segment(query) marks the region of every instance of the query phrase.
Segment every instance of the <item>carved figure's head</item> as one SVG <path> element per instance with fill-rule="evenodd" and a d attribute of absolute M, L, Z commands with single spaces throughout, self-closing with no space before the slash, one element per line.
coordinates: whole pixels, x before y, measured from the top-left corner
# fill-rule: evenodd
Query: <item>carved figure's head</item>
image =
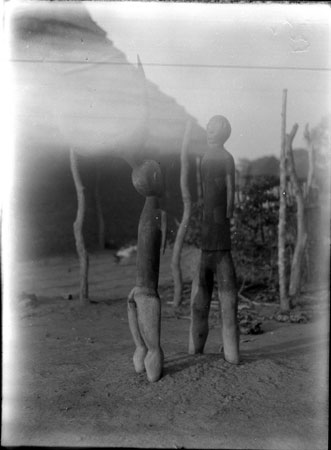
<path fill-rule="evenodd" d="M 222 145 L 227 141 L 231 134 L 231 125 L 226 117 L 220 115 L 216 115 L 211 118 L 208 123 L 206 128 L 207 138 L 207 143 L 210 148 L 216 148 Z"/>
<path fill-rule="evenodd" d="M 161 196 L 163 190 L 162 175 L 160 165 L 156 161 L 152 160 L 145 160 L 139 165 L 134 168 L 132 174 L 132 181 L 135 188 L 140 194 L 146 197 L 151 196 Z"/>

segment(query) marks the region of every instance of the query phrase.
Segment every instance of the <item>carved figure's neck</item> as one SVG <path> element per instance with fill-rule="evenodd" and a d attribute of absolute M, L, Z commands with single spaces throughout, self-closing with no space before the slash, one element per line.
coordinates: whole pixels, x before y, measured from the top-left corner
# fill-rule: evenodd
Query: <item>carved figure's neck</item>
<path fill-rule="evenodd" d="M 148 196 L 146 197 L 145 198 L 145 206 L 146 208 L 150 208 L 159 209 L 160 207 L 160 199 L 156 196 Z"/>
<path fill-rule="evenodd" d="M 226 151 L 226 150 L 223 145 L 218 145 L 220 146 L 210 147 L 208 145 L 208 153 L 210 154 L 214 154 L 216 155 L 221 153 L 225 153 Z"/>

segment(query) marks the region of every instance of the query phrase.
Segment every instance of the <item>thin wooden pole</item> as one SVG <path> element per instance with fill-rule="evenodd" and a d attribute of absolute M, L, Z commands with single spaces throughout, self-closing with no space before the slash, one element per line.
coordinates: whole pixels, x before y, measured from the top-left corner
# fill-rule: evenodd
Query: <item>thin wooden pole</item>
<path fill-rule="evenodd" d="M 287 95 L 287 91 L 285 88 L 283 91 L 281 121 L 281 142 L 280 165 L 280 172 L 279 213 L 278 236 L 278 262 L 279 282 L 280 306 L 282 311 L 288 311 L 290 308 L 289 298 L 287 292 L 286 265 L 285 256 L 286 234 L 286 117 Z"/>
<path fill-rule="evenodd" d="M 315 170 L 315 151 L 311 134 L 312 134 L 309 129 L 309 125 L 307 124 L 305 129 L 304 136 L 308 146 L 308 155 L 309 159 L 308 170 L 307 181 L 305 197 L 309 202 L 311 199 L 312 187 L 314 182 Z"/>
<path fill-rule="evenodd" d="M 305 212 L 305 202 L 304 197 L 297 175 L 294 162 L 292 144 L 298 128 L 298 124 L 295 124 L 292 129 L 291 133 L 286 138 L 286 153 L 288 160 L 288 167 L 291 181 L 296 199 L 297 207 L 297 232 L 295 248 L 292 260 L 289 290 L 289 295 L 292 297 L 297 296 L 300 292 L 302 281 L 302 271 L 306 245 L 307 241 L 307 236 Z"/>
<path fill-rule="evenodd" d="M 96 208 L 98 225 L 98 242 L 100 250 L 103 250 L 105 246 L 105 226 L 103 213 L 101 200 L 100 193 L 100 166 L 98 162 L 97 161 L 95 168 L 96 172 L 95 173 L 95 192 L 94 190 Z"/>
<path fill-rule="evenodd" d="M 78 166 L 77 155 L 73 149 L 70 149 L 70 164 L 72 173 L 77 195 L 77 200 L 78 202 L 76 219 L 73 226 L 76 246 L 80 265 L 80 286 L 79 297 L 82 304 L 88 303 L 88 271 L 89 263 L 88 254 L 85 247 L 83 232 L 83 226 L 85 211 L 85 201 L 84 188 L 81 179 Z"/>
<path fill-rule="evenodd" d="M 182 297 L 183 285 L 181 265 L 180 262 L 182 249 L 191 214 L 191 195 L 190 195 L 188 179 L 189 175 L 189 170 L 188 149 L 192 127 L 192 123 L 189 119 L 186 124 L 181 151 L 181 163 L 180 182 L 183 204 L 183 214 L 181 222 L 177 232 L 176 239 L 174 245 L 172 257 L 171 266 L 174 283 L 174 296 L 173 301 L 174 307 L 178 307 L 182 301 Z"/>

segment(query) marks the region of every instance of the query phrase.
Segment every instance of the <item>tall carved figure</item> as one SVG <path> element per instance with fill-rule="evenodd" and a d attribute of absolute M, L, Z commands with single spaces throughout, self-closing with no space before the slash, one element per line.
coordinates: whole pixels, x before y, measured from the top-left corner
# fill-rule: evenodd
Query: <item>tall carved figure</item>
<path fill-rule="evenodd" d="M 201 162 L 201 172 L 203 187 L 203 208 L 201 252 L 198 268 L 192 284 L 191 299 L 191 320 L 189 340 L 189 354 L 202 353 L 208 336 L 208 319 L 215 275 L 217 279 L 219 300 L 221 309 L 223 347 L 225 360 L 234 364 L 239 364 L 239 333 L 237 319 L 237 298 L 236 277 L 231 252 L 230 219 L 233 215 L 235 184 L 235 167 L 232 155 L 224 148 L 224 144 L 231 135 L 231 127 L 229 122 L 224 116 L 214 116 L 210 120 L 206 128 L 208 149 Z"/>
<path fill-rule="evenodd" d="M 128 309 L 129 325 L 136 347 L 133 359 L 135 369 L 138 374 L 146 369 L 149 381 L 158 381 L 162 374 L 163 360 L 163 352 L 160 345 L 161 302 L 158 293 L 158 288 L 160 253 L 160 248 L 165 246 L 166 222 L 165 212 L 162 208 L 163 186 L 163 180 L 160 166 L 155 160 L 145 160 L 133 166 L 132 179 L 133 185 L 140 194 L 146 197 L 145 204 L 140 217 L 138 232 L 136 285 L 129 295 L 128 302 Z"/>

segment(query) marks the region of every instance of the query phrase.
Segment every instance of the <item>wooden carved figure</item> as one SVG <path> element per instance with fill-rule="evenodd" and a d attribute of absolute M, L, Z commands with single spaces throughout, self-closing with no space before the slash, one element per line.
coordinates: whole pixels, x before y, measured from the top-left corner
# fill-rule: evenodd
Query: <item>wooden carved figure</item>
<path fill-rule="evenodd" d="M 133 358 L 134 366 L 137 374 L 146 370 L 148 380 L 153 382 L 159 380 L 162 374 L 163 360 L 163 352 L 160 345 L 161 302 L 158 293 L 158 288 L 160 253 L 160 247 L 165 248 L 166 222 L 165 212 L 162 208 L 163 180 L 160 166 L 155 160 L 145 160 L 133 166 L 132 181 L 135 189 L 146 198 L 140 218 L 138 230 L 136 285 L 129 295 L 128 302 L 128 315 L 130 328 L 136 348 Z"/>
<path fill-rule="evenodd" d="M 236 277 L 231 252 L 230 219 L 233 215 L 235 184 L 235 167 L 233 157 L 223 146 L 231 134 L 231 127 L 229 122 L 224 116 L 215 116 L 210 119 L 206 129 L 208 149 L 201 162 L 201 172 L 203 188 L 203 208 L 201 252 L 198 268 L 192 284 L 191 299 L 191 321 L 189 339 L 189 354 L 202 353 L 208 336 L 208 319 L 215 275 L 217 279 L 218 293 L 221 310 L 223 347 L 225 360 L 234 364 L 239 364 L 239 331 L 237 321 L 237 298 Z"/>

